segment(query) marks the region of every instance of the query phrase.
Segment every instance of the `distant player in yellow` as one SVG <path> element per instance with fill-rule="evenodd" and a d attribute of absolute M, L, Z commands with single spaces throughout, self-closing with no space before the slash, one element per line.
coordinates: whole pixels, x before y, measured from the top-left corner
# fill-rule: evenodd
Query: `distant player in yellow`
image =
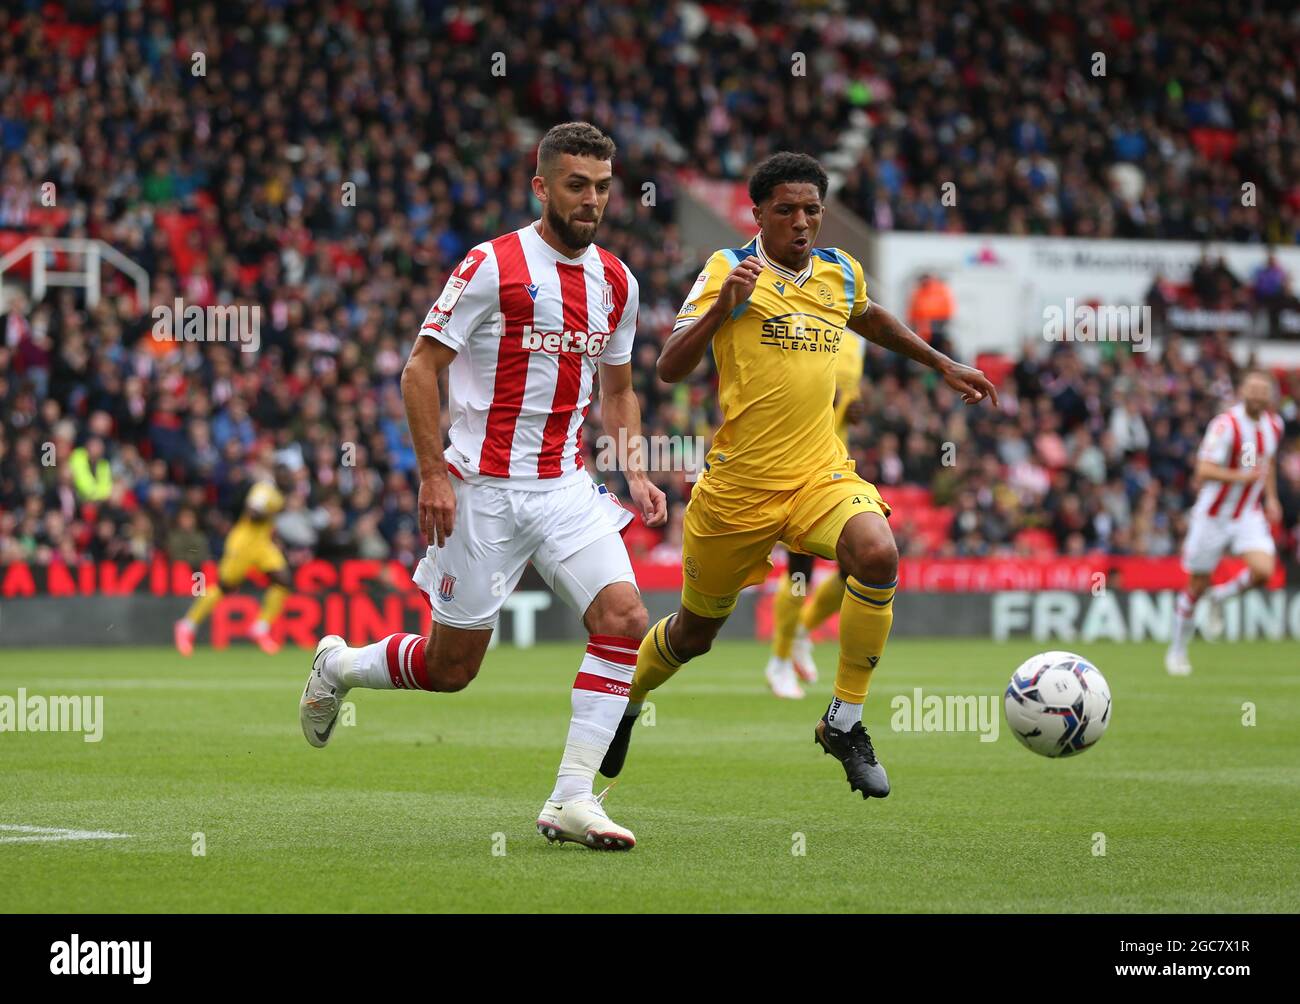
<path fill-rule="evenodd" d="M 803 154 L 777 153 L 759 164 L 748 183 L 759 234 L 743 248 L 715 251 L 692 288 L 658 360 L 658 377 L 669 383 L 686 379 L 711 345 L 719 372 L 719 398 L 724 417 L 688 503 L 683 532 L 683 589 L 680 610 L 654 625 L 640 646 L 628 707 L 601 769 L 608 778 L 621 772 L 636 715 L 648 692 L 663 684 L 687 661 L 708 651 L 742 589 L 765 581 L 774 545 L 836 561 L 848 572 L 840 618 L 840 655 L 833 700 L 814 730 L 816 742 L 842 763 L 851 787 L 866 796 L 886 797 L 890 787 L 861 719 L 871 677 L 882 655 L 891 625 L 898 553 L 887 519 L 889 508 L 872 485 L 859 478 L 834 427 L 835 374 L 847 327 L 872 342 L 934 368 L 969 404 L 997 394 L 986 376 L 939 353 L 867 297 L 861 264 L 840 250 L 815 248 L 829 179 L 817 161 Z"/>
<path fill-rule="evenodd" d="M 789 551 L 787 555 L 787 570 L 778 580 L 772 604 L 773 632 L 771 654 L 765 672 L 767 681 L 775 696 L 799 700 L 805 694 L 799 682 L 814 683 L 818 677 L 810 634 L 842 607 L 847 572 L 839 567 L 810 593 L 815 560 L 812 555 Z M 865 339 L 853 331 L 845 332 L 836 355 L 833 419 L 837 437 L 848 447 L 849 431 L 863 416 L 861 385 L 865 356 Z"/>
<path fill-rule="evenodd" d="M 252 632 L 254 641 L 266 654 L 275 654 L 280 647 L 271 634 L 271 626 L 278 617 L 290 590 L 290 580 L 285 559 L 273 540 L 273 519 L 284 508 L 284 498 L 273 482 L 266 480 L 253 483 L 245 498 L 240 518 L 227 536 L 218 570 L 218 583 L 212 584 L 196 600 L 185 617 L 174 625 L 174 639 L 177 650 L 184 656 L 192 655 L 196 629 L 211 612 L 224 594 L 237 588 L 254 568 L 263 572 L 271 581 Z"/>

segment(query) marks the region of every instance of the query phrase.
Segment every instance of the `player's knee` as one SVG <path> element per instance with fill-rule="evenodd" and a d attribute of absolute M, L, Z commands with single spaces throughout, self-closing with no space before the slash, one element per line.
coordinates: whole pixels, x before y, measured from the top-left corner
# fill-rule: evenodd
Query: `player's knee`
<path fill-rule="evenodd" d="M 1262 588 L 1268 583 L 1272 576 L 1272 569 L 1251 569 L 1250 584 L 1252 588 Z"/>
<path fill-rule="evenodd" d="M 871 585 L 882 585 L 896 580 L 899 558 L 896 544 L 890 534 L 872 536 L 863 540 L 855 541 L 841 562 L 859 582 Z"/>
<path fill-rule="evenodd" d="M 628 595 L 619 597 L 605 604 L 593 620 L 590 629 L 593 634 L 609 635 L 640 640 L 644 637 L 648 629 L 648 614 L 636 591 L 628 591 Z"/>

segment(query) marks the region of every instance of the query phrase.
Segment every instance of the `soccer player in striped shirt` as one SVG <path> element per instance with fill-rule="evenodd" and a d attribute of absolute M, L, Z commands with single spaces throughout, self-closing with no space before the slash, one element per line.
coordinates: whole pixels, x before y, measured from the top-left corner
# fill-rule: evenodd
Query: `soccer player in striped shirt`
<path fill-rule="evenodd" d="M 474 247 L 455 270 L 423 325 L 402 377 L 403 396 L 420 469 L 419 520 L 431 544 L 413 577 L 429 599 L 433 621 L 429 638 L 401 633 L 357 649 L 335 635 L 320 641 L 299 710 L 308 743 L 320 747 L 328 743 L 344 694 L 356 687 L 452 692 L 465 688 L 477 674 L 502 605 L 530 560 L 549 586 L 581 616 L 591 637 L 571 691 L 572 717 L 555 787 L 536 820 L 539 831 L 551 841 L 574 841 L 596 849 L 629 849 L 636 841 L 631 831 L 610 820 L 591 784 L 622 715 L 647 617 L 620 532 L 633 517 L 584 470 L 580 435 L 598 373 L 603 427 L 618 442 L 640 440 L 640 417 L 630 366 L 638 305 L 637 282 L 623 261 L 592 243 L 611 192 L 614 143 L 589 123 L 568 123 L 551 128 L 539 146 L 533 193 L 543 205 L 542 220 Z M 666 522 L 666 500 L 638 465 L 625 470 L 633 503 L 648 525 Z M 440 431 L 439 375 L 448 373 L 450 443 L 444 452 Z"/>
<path fill-rule="evenodd" d="M 1264 586 L 1273 575 L 1276 550 L 1269 523 L 1281 522 L 1282 512 L 1277 490 L 1275 459 L 1282 439 L 1283 422 L 1271 409 L 1274 398 L 1273 378 L 1262 370 L 1248 370 L 1239 381 L 1239 402 L 1211 422 L 1197 456 L 1195 477 L 1200 483 L 1183 549 L 1183 564 L 1189 575 L 1188 586 L 1177 597 L 1172 635 L 1165 662 L 1171 675 L 1187 675 L 1192 671 L 1187 651 L 1193 630 L 1196 602 L 1205 594 L 1209 602 L 1204 630 L 1212 637 L 1223 632 L 1222 602 L 1246 590 Z M 1244 558 L 1246 567 L 1227 582 L 1211 587 L 1211 578 L 1225 550 Z"/>

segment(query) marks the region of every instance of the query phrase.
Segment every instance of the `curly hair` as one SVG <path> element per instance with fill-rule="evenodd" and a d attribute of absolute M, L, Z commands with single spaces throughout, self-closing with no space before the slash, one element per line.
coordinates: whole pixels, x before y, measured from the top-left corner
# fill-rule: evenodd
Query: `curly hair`
<path fill-rule="evenodd" d="M 824 200 L 827 193 L 829 180 L 825 171 L 816 159 L 806 154 L 782 151 L 765 158 L 755 169 L 748 183 L 749 193 L 754 205 L 759 205 L 770 197 L 775 187 L 783 183 L 796 183 L 805 182 L 817 185 L 820 198 Z"/>

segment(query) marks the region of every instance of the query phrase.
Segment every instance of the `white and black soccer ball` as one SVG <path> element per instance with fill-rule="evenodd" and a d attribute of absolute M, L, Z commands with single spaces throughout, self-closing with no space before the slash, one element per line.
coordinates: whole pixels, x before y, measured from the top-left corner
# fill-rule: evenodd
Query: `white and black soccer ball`
<path fill-rule="evenodd" d="M 1108 684 L 1098 669 L 1085 658 L 1071 652 L 1049 651 L 1031 657 L 1015 670 L 1005 693 L 1004 706 L 1008 725 L 1023 745 L 1035 753 L 1052 758 L 1075 755 L 1089 749 L 1105 732 L 1111 718 L 1111 696 Z"/>

